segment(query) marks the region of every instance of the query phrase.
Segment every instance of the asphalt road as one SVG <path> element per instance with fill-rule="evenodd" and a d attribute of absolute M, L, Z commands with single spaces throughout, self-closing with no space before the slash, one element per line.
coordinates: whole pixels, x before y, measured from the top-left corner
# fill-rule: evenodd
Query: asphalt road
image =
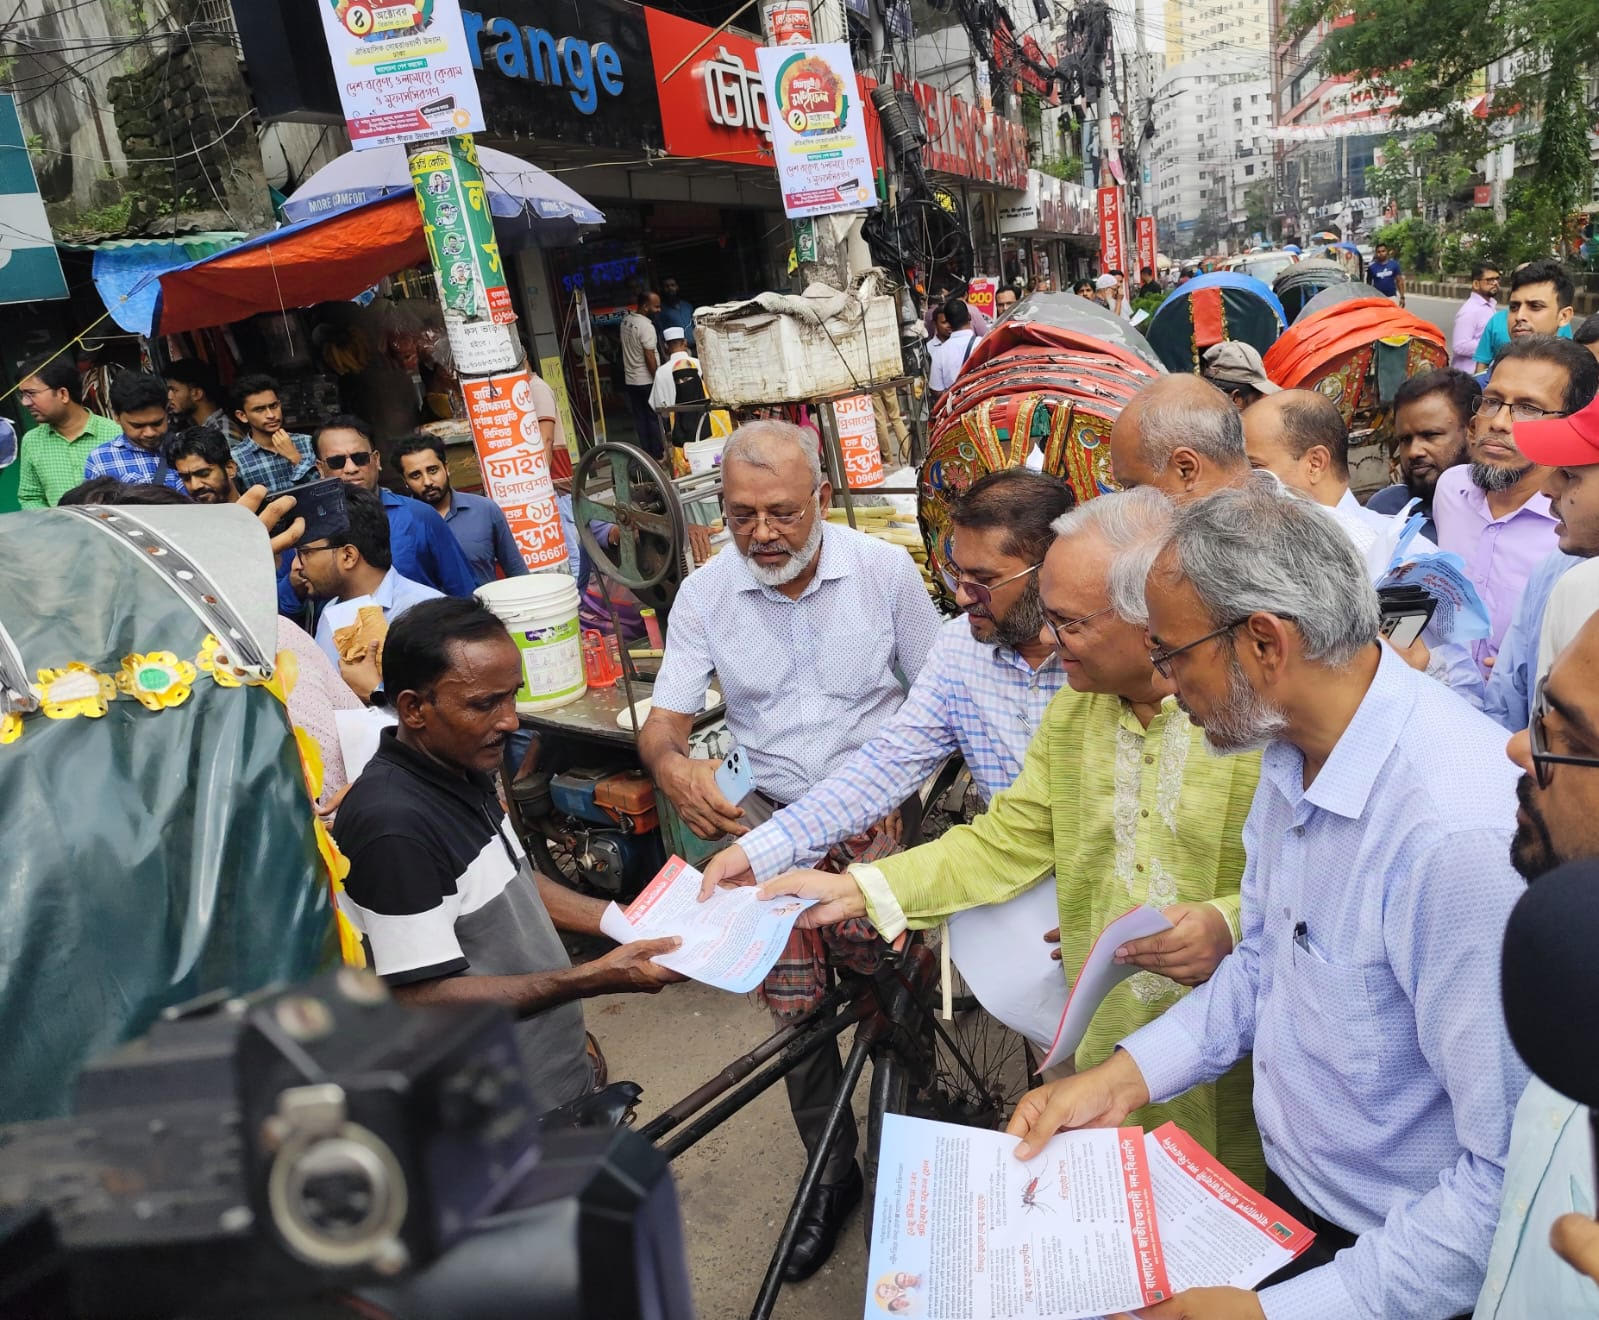
<path fill-rule="evenodd" d="M 1412 295 L 1407 298 L 1407 310 L 1438 327 L 1444 334 L 1447 339 L 1451 332 L 1454 318 L 1460 306 L 1459 300 Z"/>

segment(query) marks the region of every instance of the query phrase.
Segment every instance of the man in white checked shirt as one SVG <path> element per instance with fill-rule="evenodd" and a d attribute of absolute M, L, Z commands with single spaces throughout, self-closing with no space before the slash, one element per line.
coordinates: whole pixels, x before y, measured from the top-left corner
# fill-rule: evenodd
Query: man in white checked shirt
<path fill-rule="evenodd" d="M 1057 651 L 1040 638 L 1043 617 L 1037 570 L 1054 539 L 1051 523 L 1074 505 L 1067 483 L 1028 469 L 1008 469 L 981 478 L 952 505 L 954 590 L 965 616 L 946 622 L 904 705 L 827 779 L 715 857 L 706 868 L 706 892 L 715 884 L 765 881 L 822 857 L 830 847 L 891 814 L 951 754 L 959 750 L 985 803 L 1015 781 L 1047 705 L 1067 682 Z M 1053 886 L 1041 884 L 1006 903 L 972 909 L 950 918 L 951 953 L 973 993 L 988 1011 L 1031 1039 L 1051 1040 L 1068 988 L 1042 936 L 1058 922 Z M 1011 950 L 1002 976 L 994 959 L 979 956 L 1003 944 Z"/>
<path fill-rule="evenodd" d="M 758 421 L 741 426 L 726 443 L 722 465 L 725 513 L 738 553 L 722 553 L 687 577 L 674 602 L 663 661 L 639 743 L 640 760 L 690 828 L 704 839 L 745 831 L 742 809 L 726 800 L 715 784 L 716 762 L 688 757 L 688 736 L 713 674 L 724 697 L 728 728 L 750 762 L 756 790 L 776 804 L 792 803 L 829 775 L 898 710 L 932 647 L 940 624 L 914 563 L 902 549 L 824 521 L 832 490 L 822 477 L 815 434 L 784 422 Z M 830 1254 L 840 1222 L 861 1196 L 862 1179 L 853 1157 L 858 1135 L 849 1123 L 830 1149 L 819 1189 L 801 1224 L 786 1279 L 808 1278 Z M 843 1073 L 837 1050 L 823 1050 L 785 1078 L 797 1127 L 809 1150 L 819 1137 Z M 793 941 L 763 990 L 775 1012 L 791 1006 L 775 992 L 786 963 L 810 967 L 819 956 L 819 940 L 797 949 Z"/>

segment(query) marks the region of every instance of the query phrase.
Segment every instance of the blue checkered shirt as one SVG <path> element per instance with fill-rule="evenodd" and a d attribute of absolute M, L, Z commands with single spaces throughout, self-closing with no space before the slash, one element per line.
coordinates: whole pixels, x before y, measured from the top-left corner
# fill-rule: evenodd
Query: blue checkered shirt
<path fill-rule="evenodd" d="M 1020 772 L 1029 743 L 1054 695 L 1065 685 L 1065 672 L 1054 654 L 1036 671 L 1013 649 L 974 641 L 965 616 L 944 623 L 924 666 L 901 707 L 829 777 L 739 841 L 758 879 L 763 881 L 822 856 L 832 844 L 865 830 L 897 808 L 952 752 L 960 751 L 985 801 L 1012 784 Z"/>
<path fill-rule="evenodd" d="M 161 463 L 160 452 L 145 449 L 135 444 L 123 434 L 91 451 L 86 461 L 84 479 L 107 476 L 126 484 L 150 484 L 156 482 Z M 161 483 L 180 494 L 187 495 L 183 482 L 174 470 L 168 465 Z"/>
<path fill-rule="evenodd" d="M 1499 1207 L 1513 1112 L 1529 1076 L 1509 1042 L 1499 998 L 1501 943 L 1510 909 L 1525 887 L 1509 863 L 1519 771 L 1506 759 L 1501 727 L 1384 647 L 1375 679 L 1330 756 L 1307 788 L 1300 751 L 1279 740 L 1264 751 L 1259 786 L 1243 831 L 1242 938 L 1211 979 L 1124 1041 L 1157 1103 L 1220 1074 L 1253 1052 L 1254 1108 L 1267 1163 L 1313 1211 L 1360 1237 L 1329 1264 L 1261 1292 L 1266 1320 L 1433 1320 L 1470 1311 L 1482 1286 Z"/>
<path fill-rule="evenodd" d="M 248 436 L 234 445 L 230 453 L 237 467 L 239 480 L 245 490 L 257 485 L 265 486 L 271 496 L 310 480 L 316 476 L 316 457 L 311 437 L 302 433 L 290 434 L 303 459 L 297 466 L 272 450 L 264 449 Z"/>

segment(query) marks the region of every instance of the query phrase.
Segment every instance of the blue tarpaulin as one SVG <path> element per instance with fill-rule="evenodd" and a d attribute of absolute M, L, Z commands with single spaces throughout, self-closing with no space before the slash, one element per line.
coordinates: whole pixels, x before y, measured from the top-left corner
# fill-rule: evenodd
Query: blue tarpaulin
<path fill-rule="evenodd" d="M 241 232 L 217 232 L 212 231 L 158 240 L 119 240 L 96 247 L 91 274 L 97 289 L 112 318 L 126 331 L 147 336 L 153 334 L 153 321 L 160 274 L 237 245 L 247 237 Z"/>

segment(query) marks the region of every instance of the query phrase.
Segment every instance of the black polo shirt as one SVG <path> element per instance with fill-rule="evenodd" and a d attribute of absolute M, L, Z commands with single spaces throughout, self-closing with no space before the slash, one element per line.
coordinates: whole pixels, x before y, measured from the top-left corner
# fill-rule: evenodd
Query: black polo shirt
<path fill-rule="evenodd" d="M 455 975 L 512 975 L 568 969 L 570 961 L 539 896 L 528 860 L 496 797 L 491 778 L 475 773 L 457 774 L 399 742 L 392 727 L 383 732 L 378 749 L 341 804 L 332 833 L 351 865 L 340 907 L 364 937 L 372 967 L 391 985 Z M 541 1110 L 568 1102 L 591 1088 L 581 1005 L 573 1000 L 519 1020 L 516 1029 L 534 1101 Z"/>

